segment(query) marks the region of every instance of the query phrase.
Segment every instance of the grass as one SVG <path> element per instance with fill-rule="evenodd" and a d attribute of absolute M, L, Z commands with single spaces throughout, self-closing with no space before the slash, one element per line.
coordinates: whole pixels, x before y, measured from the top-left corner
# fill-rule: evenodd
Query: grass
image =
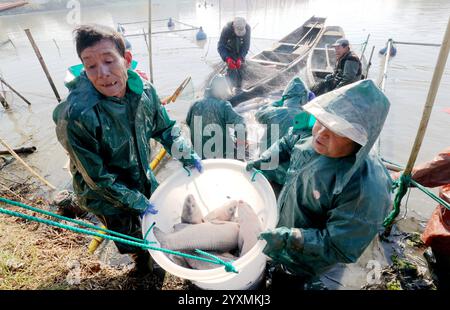
<path fill-rule="evenodd" d="M 35 290 L 44 289 L 55 290 L 78 289 L 84 290 L 105 289 L 187 289 L 189 284 L 182 280 L 171 276 L 166 277 L 164 283 L 152 274 L 136 279 L 129 274 L 131 266 L 120 266 L 114 267 L 104 263 L 95 256 L 88 254 L 87 247 L 90 241 L 90 237 L 61 229 L 0 214 L 0 290 Z M 21 197 L 23 202 L 42 209 L 49 205 L 47 200 L 37 197 L 33 198 L 35 191 L 28 186 L 9 188 Z M 18 201 L 20 199 L 9 191 L 0 191 L 0 196 Z M 24 213 L 23 209 L 12 207 L 10 208 Z M 0 204 L 3 209 L 11 207 Z M 32 212 L 25 211 L 25 213 L 33 215 Z"/>

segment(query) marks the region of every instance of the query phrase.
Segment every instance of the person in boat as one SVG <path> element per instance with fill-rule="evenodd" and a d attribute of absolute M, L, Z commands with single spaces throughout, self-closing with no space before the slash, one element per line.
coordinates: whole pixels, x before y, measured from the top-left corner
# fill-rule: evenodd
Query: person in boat
<path fill-rule="evenodd" d="M 126 50 L 123 36 L 112 28 L 100 25 L 80 25 L 74 31 L 77 54 L 86 69 L 71 84 L 68 97 L 55 108 L 53 115 L 58 140 L 69 154 L 73 186 L 80 207 L 97 216 L 108 229 L 142 239 L 141 220 L 144 215 L 157 213 L 157 208 L 148 201 L 158 185 L 155 177 L 149 166 L 151 158 L 150 138 L 154 139 L 161 143 L 168 152 L 187 166 L 195 166 L 200 172 L 202 167 L 200 158 L 190 148 L 181 136 L 179 128 L 168 116 L 159 99 L 154 87 L 130 69 L 132 58 L 130 51 Z M 131 254 L 136 264 L 135 271 L 139 274 L 151 271 L 151 261 L 148 251 L 126 244 L 115 242 L 119 252 Z"/>
<path fill-rule="evenodd" d="M 336 65 L 333 73 L 326 76 L 324 81 L 322 81 L 314 85 L 311 89 L 317 96 L 321 95 L 332 90 L 352 83 L 361 80 L 362 76 L 362 65 L 360 59 L 354 52 L 350 50 L 350 45 L 348 39 L 338 39 L 332 46 L 334 47 L 336 54 Z"/>
<path fill-rule="evenodd" d="M 279 221 L 276 229 L 262 232 L 260 237 L 268 242 L 263 252 L 270 257 L 276 265 L 279 273 L 283 275 L 282 282 L 297 284 L 313 280 L 338 263 L 352 263 L 356 261 L 376 235 L 383 230 L 383 221 L 391 206 L 391 180 L 387 171 L 378 156 L 371 150 L 381 131 L 389 110 L 390 103 L 387 98 L 371 80 L 363 80 L 318 97 L 305 105 L 303 109 L 314 116 L 316 121 L 312 129 L 312 136 L 303 138 L 291 129 L 289 133 L 275 143 L 255 161 L 247 162 L 247 170 L 254 168 L 264 170 L 276 167 L 276 162 L 273 158 L 290 161 L 285 183 L 278 198 Z"/>
<path fill-rule="evenodd" d="M 251 35 L 251 28 L 243 17 L 236 17 L 234 20 L 226 24 L 222 30 L 218 45 L 218 53 L 227 66 L 227 75 L 229 78 L 232 86 L 240 89 L 242 86 L 242 69 L 244 68 L 245 58 L 249 50 Z"/>
<path fill-rule="evenodd" d="M 446 208 L 442 205 L 438 205 L 431 216 L 424 231 L 421 236 L 422 241 L 431 248 L 438 266 L 437 273 L 439 280 L 439 289 L 450 289 L 450 210 Z M 423 163 L 414 167 L 411 174 L 411 178 L 422 185 L 428 187 L 435 187 L 440 186 L 439 197 L 450 204 L 450 146 L 442 151 L 431 161 Z M 392 177 L 395 181 L 400 177 L 401 173 L 395 173 Z"/>
<path fill-rule="evenodd" d="M 246 141 L 246 128 L 244 118 L 237 113 L 233 108 L 230 102 L 225 99 L 230 96 L 231 92 L 226 76 L 221 75 L 217 75 L 211 81 L 204 94 L 204 98 L 193 103 L 189 110 L 186 118 L 186 122 L 190 128 L 191 140 L 195 150 L 203 159 L 210 158 L 233 158 L 243 160 L 245 159 Z"/>

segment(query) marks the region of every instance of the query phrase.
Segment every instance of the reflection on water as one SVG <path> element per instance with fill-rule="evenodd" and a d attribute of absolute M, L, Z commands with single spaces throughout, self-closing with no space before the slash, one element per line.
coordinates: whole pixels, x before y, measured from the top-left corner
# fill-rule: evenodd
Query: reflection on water
<path fill-rule="evenodd" d="M 153 1 L 153 19 L 172 18 L 204 28 L 208 36 L 208 42 L 202 46 L 195 45 L 192 32 L 153 36 L 154 70 L 155 84 L 161 96 L 168 94 L 187 76 L 192 76 L 196 89 L 200 88 L 212 65 L 219 60 L 216 50 L 217 40 L 222 26 L 236 15 L 244 16 L 252 27 L 253 38 L 250 54 L 254 54 L 265 48 L 270 48 L 273 42 L 296 28 L 312 15 L 327 17 L 327 25 L 339 25 L 343 28 L 349 40 L 354 44 L 362 43 L 370 32 L 371 37 L 369 46 L 375 45 L 377 51 L 384 46 L 388 38 L 401 41 L 440 43 L 450 12 L 450 0 L 348 0 L 344 2 L 331 0 L 289 1 L 250 0 L 246 1 L 226 0 L 206 1 L 208 5 L 197 5 L 197 1 L 162 1 Z M 32 164 L 48 175 L 53 182 L 59 184 L 65 173 L 61 168 L 65 162 L 65 157 L 55 138 L 51 113 L 57 103 L 22 29 L 30 28 L 62 96 L 67 94 L 62 82 L 68 66 L 79 63 L 73 47 L 71 32 L 74 26 L 67 22 L 68 10 L 13 16 L 0 16 L 0 42 L 10 37 L 18 49 L 8 45 L 0 48 L 0 74 L 34 104 L 28 108 L 20 99 L 15 98 L 10 112 L 6 112 L 0 107 L 0 135 L 13 145 L 32 144 L 38 146 L 38 152 L 29 158 Z M 407 160 L 420 118 L 438 53 L 438 48 L 398 45 L 398 55 L 390 61 L 386 91 L 392 105 L 381 139 L 381 150 L 384 158 L 404 164 Z M 448 134 L 450 130 L 450 114 L 444 111 L 450 107 L 450 66 L 448 63 L 422 149 L 419 155 L 419 161 L 429 159 L 448 144 Z M 81 23 L 96 22 L 113 26 L 120 22 L 143 21 L 147 19 L 147 1 L 141 0 L 100 7 L 81 7 Z M 148 71 L 148 59 L 144 37 L 132 37 L 133 51 L 141 69 Z M 429 216 L 432 206 L 424 196 L 415 192 L 410 201 L 422 215 Z M 380 55 L 374 55 L 371 77 L 377 78 L 381 59 Z M 171 108 L 171 113 L 179 120 L 184 119 L 184 109 Z M 164 29 L 164 23 L 155 23 L 155 28 Z"/>

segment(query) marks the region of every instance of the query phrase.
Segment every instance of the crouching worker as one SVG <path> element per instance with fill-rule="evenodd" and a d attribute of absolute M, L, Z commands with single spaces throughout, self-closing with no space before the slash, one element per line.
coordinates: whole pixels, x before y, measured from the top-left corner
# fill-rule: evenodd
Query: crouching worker
<path fill-rule="evenodd" d="M 266 150 L 275 142 L 282 137 L 288 134 L 290 127 L 298 134 L 307 135 L 311 134 L 310 127 L 305 130 L 299 130 L 296 122 L 304 111 L 302 107 L 309 101 L 315 97 L 314 93 L 310 92 L 304 82 L 298 77 L 294 77 L 289 83 L 285 89 L 280 100 L 276 101 L 271 104 L 266 105 L 260 108 L 255 114 L 256 120 L 261 124 L 266 125 L 266 129 L 260 141 L 260 146 L 262 150 Z M 270 181 L 272 185 L 278 188 L 285 183 L 286 172 L 289 165 L 289 161 L 281 162 L 277 169 L 264 171 L 264 176 Z"/>
<path fill-rule="evenodd" d="M 351 263 L 356 261 L 379 231 L 383 230 L 383 221 L 389 210 L 391 203 L 390 191 L 391 181 L 387 171 L 376 154 L 370 151 L 380 133 L 389 110 L 389 101 L 371 80 L 365 80 L 344 87 L 317 98 L 302 107 L 316 118 L 311 137 L 303 139 L 291 133 L 282 138 L 271 147 L 265 157 L 248 163 L 247 168 L 265 169 L 265 163 L 270 161 L 270 157 L 278 156 L 280 160 L 290 159 L 290 165 L 286 177 L 286 181 L 278 199 L 279 221 L 276 229 L 261 233 L 260 237 L 268 242 L 263 252 L 278 265 L 278 269 L 283 276 L 280 284 L 273 278 L 273 288 L 281 284 L 296 285 L 313 279 L 339 262 L 344 263 Z"/>
<path fill-rule="evenodd" d="M 180 159 L 184 165 L 194 166 L 201 170 L 201 162 L 197 155 L 189 149 L 180 135 L 180 131 L 170 119 L 162 106 L 154 88 L 150 83 L 143 81 L 137 73 L 129 69 L 132 59 L 131 53 L 125 49 L 125 45 L 122 35 L 111 28 L 99 25 L 82 25 L 74 31 L 77 54 L 86 68 L 71 85 L 67 99 L 57 106 L 53 114 L 58 140 L 69 154 L 73 179 L 73 185 L 80 207 L 96 215 L 108 229 L 142 239 L 141 220 L 145 214 L 157 214 L 157 209 L 148 200 L 158 185 L 156 179 L 149 166 L 151 156 L 150 141 L 151 137 L 161 143 L 172 156 Z M 147 250 L 116 242 L 119 252 L 132 254 L 135 261 L 137 275 L 151 271 L 151 261 Z"/>
<path fill-rule="evenodd" d="M 204 94 L 204 98 L 193 103 L 189 110 L 186 118 L 186 122 L 190 128 L 191 140 L 195 150 L 203 159 L 210 158 L 233 158 L 241 160 L 245 160 L 245 152 L 247 147 L 246 140 L 246 128 L 244 118 L 237 113 L 226 99 L 232 94 L 226 78 L 222 75 L 217 75 L 211 81 Z"/>

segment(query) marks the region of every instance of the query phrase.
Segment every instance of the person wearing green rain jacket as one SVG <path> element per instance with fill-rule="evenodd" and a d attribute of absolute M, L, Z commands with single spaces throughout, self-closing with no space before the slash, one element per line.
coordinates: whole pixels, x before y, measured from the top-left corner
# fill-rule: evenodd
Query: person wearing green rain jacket
<path fill-rule="evenodd" d="M 243 160 L 245 159 L 246 137 L 246 128 L 244 118 L 233 109 L 230 102 L 225 99 L 231 95 L 231 91 L 225 76 L 221 75 L 217 75 L 211 81 L 204 93 L 204 98 L 193 103 L 189 110 L 186 118 L 186 122 L 190 128 L 191 137 L 191 141 L 197 154 L 201 155 L 202 159 L 211 158 L 233 158 Z"/>
<path fill-rule="evenodd" d="M 316 119 L 312 132 L 312 137 L 302 138 L 292 130 L 284 137 L 278 141 L 257 160 L 247 163 L 247 169 L 267 169 L 265 163 L 274 157 L 290 161 L 285 184 L 278 199 L 279 221 L 276 229 L 261 233 L 260 237 L 268 242 L 263 252 L 280 266 L 284 273 L 307 281 L 313 279 L 338 263 L 351 263 L 357 260 L 378 232 L 382 230 L 382 224 L 391 204 L 390 188 L 392 183 L 387 171 L 377 155 L 371 150 L 381 131 L 390 107 L 388 99 L 370 79 L 348 85 L 316 98 L 304 106 L 304 110 L 313 115 Z"/>
<path fill-rule="evenodd" d="M 302 80 L 298 77 L 294 77 L 289 83 L 285 89 L 280 100 L 276 101 L 271 104 L 265 105 L 258 110 L 255 115 L 256 120 L 261 124 L 266 125 L 266 129 L 260 141 L 261 149 L 265 150 L 281 137 L 287 134 L 289 130 L 294 124 L 294 119 L 302 113 L 305 113 L 302 108 L 307 102 L 315 98 L 314 93 L 310 92 L 308 88 Z M 288 161 L 280 164 L 278 168 L 273 170 L 264 171 L 264 174 L 268 180 L 276 183 L 280 185 L 284 184 L 287 169 L 289 165 Z M 303 135 L 306 136 L 311 134 L 310 128 L 306 128 Z"/>
<path fill-rule="evenodd" d="M 111 28 L 99 25 L 83 25 L 74 30 L 77 53 L 86 69 L 68 85 L 70 91 L 68 97 L 56 107 L 53 114 L 58 140 L 69 154 L 74 188 L 80 207 L 96 215 L 108 229 L 142 239 L 141 226 L 141 218 L 147 214 L 155 214 L 158 210 L 148 200 L 158 184 L 149 164 L 151 157 L 150 138 L 159 141 L 171 155 L 181 160 L 184 165 L 194 166 L 201 172 L 201 161 L 180 136 L 180 130 L 168 116 L 151 84 L 142 80 L 137 73 L 129 69 L 132 59 L 131 53 L 125 50 L 125 44 L 122 36 Z M 148 252 L 139 248 L 116 242 L 119 253 L 130 253 L 135 260 L 137 270 L 149 271 L 151 261 Z"/>

